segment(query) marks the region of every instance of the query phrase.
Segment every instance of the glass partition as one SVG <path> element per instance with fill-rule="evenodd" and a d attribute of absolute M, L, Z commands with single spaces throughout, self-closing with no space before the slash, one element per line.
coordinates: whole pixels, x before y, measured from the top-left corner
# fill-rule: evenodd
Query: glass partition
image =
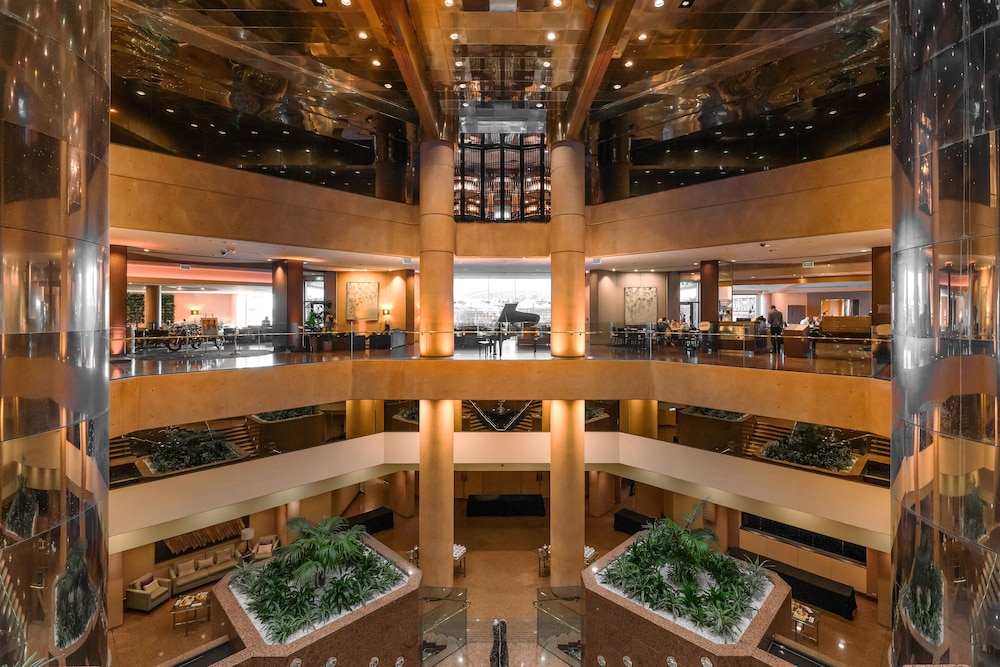
<path fill-rule="evenodd" d="M 464 647 L 467 642 L 467 610 L 469 603 L 467 596 L 467 589 L 459 588 L 421 587 L 419 592 L 420 600 L 420 614 L 422 641 L 422 667 L 430 667 L 441 662 Z"/>
<path fill-rule="evenodd" d="M 539 646 L 571 665 L 578 667 L 582 666 L 583 654 L 582 637 L 585 605 L 581 587 L 537 588 L 537 598 L 534 604 L 537 611 L 537 640 Z"/>

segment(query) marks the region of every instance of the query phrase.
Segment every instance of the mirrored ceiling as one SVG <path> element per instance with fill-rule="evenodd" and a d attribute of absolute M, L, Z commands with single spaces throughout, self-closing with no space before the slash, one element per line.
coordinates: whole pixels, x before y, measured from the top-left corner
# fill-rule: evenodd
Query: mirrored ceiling
<path fill-rule="evenodd" d="M 366 0 L 114 0 L 112 28 L 112 141 L 147 149 L 398 201 L 415 200 L 416 146 L 422 138 L 466 132 L 539 132 L 586 141 L 590 149 L 592 204 L 836 155 L 888 143 L 888 0 Z"/>

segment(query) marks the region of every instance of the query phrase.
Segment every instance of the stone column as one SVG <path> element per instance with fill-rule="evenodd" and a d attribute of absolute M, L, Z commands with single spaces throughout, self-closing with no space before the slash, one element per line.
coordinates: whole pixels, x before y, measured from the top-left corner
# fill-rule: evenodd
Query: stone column
<path fill-rule="evenodd" d="M 887 247 L 874 247 L 872 251 L 872 325 L 891 324 L 891 249 Z"/>
<path fill-rule="evenodd" d="M 700 320 L 715 323 L 719 322 L 719 260 L 714 260 L 700 262 L 700 288 L 699 292 L 700 304 Z M 692 327 L 697 328 L 698 322 L 691 322 Z"/>
<path fill-rule="evenodd" d="M 434 140 L 421 143 L 420 192 L 419 212 L 420 216 L 420 355 L 427 357 L 450 357 L 454 350 L 454 330 L 453 291 L 456 232 L 454 216 L 454 144 L 450 141 Z"/>
<path fill-rule="evenodd" d="M 420 400 L 419 515 L 418 521 L 420 564 L 423 575 L 423 586 L 449 587 L 453 586 L 454 568 L 453 560 L 454 530 L 454 439 L 455 403 L 450 400 Z"/>
<path fill-rule="evenodd" d="M 303 262 L 298 260 L 280 260 L 272 264 L 272 322 L 275 350 L 296 349 L 299 345 L 299 328 L 302 324 L 303 316 Z"/>
<path fill-rule="evenodd" d="M 993 3 L 970 3 L 963 14 L 955 14 L 951 5 L 929 0 L 895 0 L 891 4 L 892 91 L 890 100 L 892 136 L 892 326 L 893 412 L 891 486 L 893 540 L 890 573 L 893 627 L 889 664 L 980 664 L 987 660 L 997 610 L 995 579 L 989 573 L 1000 556 L 996 541 L 997 435 L 980 430 L 979 414 L 997 415 L 998 340 L 995 310 L 1000 294 L 993 273 L 1000 247 L 997 224 L 998 116 L 987 111 L 995 106 L 996 71 L 994 37 L 1000 30 L 1000 18 Z M 873 302 L 882 302 L 876 292 L 882 284 L 873 271 Z M 883 254 L 873 250 L 873 266 Z"/>
<path fill-rule="evenodd" d="M 127 246 L 112 245 L 110 249 L 109 264 L 109 297 L 108 304 L 110 335 L 110 347 L 112 355 L 119 355 L 127 353 Z"/>
<path fill-rule="evenodd" d="M 584 566 L 583 555 L 585 543 L 585 477 L 584 460 L 585 400 L 551 400 L 550 405 L 551 478 L 550 489 L 551 586 L 580 586 L 580 572 Z"/>
<path fill-rule="evenodd" d="M 367 399 L 354 399 L 346 401 L 345 408 L 345 436 L 349 439 L 377 433 L 378 418 L 376 407 L 382 405 L 382 401 Z"/>
<path fill-rule="evenodd" d="M 551 154 L 552 212 L 549 230 L 551 261 L 552 317 L 551 352 L 554 357 L 583 357 L 586 349 L 585 256 L 584 247 L 585 234 L 584 145 L 575 141 L 564 141 L 554 145 Z"/>
<path fill-rule="evenodd" d="M 76 664 L 110 665 L 107 641 L 108 498 L 107 479 L 108 460 L 109 266 L 109 66 L 110 6 L 106 0 L 83 3 L 4 4 L 0 9 L 0 78 L 5 110 L 0 128 L 0 248 L 4 266 L 0 281 L 0 340 L 3 350 L 3 381 L 0 386 L 0 466 L 3 471 L 5 500 L 29 508 L 36 499 L 35 510 L 14 523 L 5 515 L 0 561 L 0 605 L 3 625 L 0 663 L 21 664 L 29 657 L 63 656 Z M 70 645 L 58 640 L 55 632 L 68 601 L 56 592 L 56 581 L 68 566 L 84 571 L 86 584 L 74 592 L 92 601 L 94 610 L 81 637 Z M 122 287 L 114 296 L 126 299 Z"/>
<path fill-rule="evenodd" d="M 148 285 L 145 287 L 144 310 L 144 321 L 148 328 L 155 324 L 158 327 L 162 325 L 162 293 L 160 285 Z"/>

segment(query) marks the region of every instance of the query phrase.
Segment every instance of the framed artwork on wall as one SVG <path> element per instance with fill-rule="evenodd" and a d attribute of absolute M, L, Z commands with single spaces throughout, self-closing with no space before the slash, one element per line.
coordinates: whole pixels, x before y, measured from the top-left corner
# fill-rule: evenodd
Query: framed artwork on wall
<path fill-rule="evenodd" d="M 626 326 L 640 326 L 655 322 L 657 318 L 657 287 L 633 286 L 625 288 L 624 301 L 625 309 L 624 320 Z"/>
<path fill-rule="evenodd" d="M 379 292 L 379 282 L 347 282 L 346 287 L 346 320 L 378 320 L 379 314 L 378 302 Z"/>

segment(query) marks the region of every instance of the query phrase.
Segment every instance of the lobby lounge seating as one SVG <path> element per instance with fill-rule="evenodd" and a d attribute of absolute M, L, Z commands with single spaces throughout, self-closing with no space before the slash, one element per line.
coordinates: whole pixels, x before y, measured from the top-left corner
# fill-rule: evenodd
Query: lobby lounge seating
<path fill-rule="evenodd" d="M 262 535 L 250 551 L 253 555 L 253 561 L 257 561 L 266 560 L 272 557 L 275 549 L 279 546 L 279 541 L 277 535 Z"/>
<path fill-rule="evenodd" d="M 219 580 L 239 563 L 235 553 L 234 545 L 230 545 L 205 552 L 191 558 L 177 561 L 172 564 L 169 571 L 171 595 L 175 595 L 204 585 Z"/>
<path fill-rule="evenodd" d="M 404 331 L 400 329 L 392 329 L 391 331 L 385 332 L 374 333 L 368 336 L 368 345 L 369 349 L 390 349 L 405 346 L 406 342 L 406 335 Z"/>
<path fill-rule="evenodd" d="M 334 351 L 351 351 L 349 350 L 361 351 L 365 350 L 367 340 L 365 336 L 361 334 L 347 333 L 337 333 L 332 335 L 332 345 L 331 349 Z"/>
<path fill-rule="evenodd" d="M 171 580 L 167 578 L 157 578 L 151 573 L 146 573 L 130 583 L 126 589 L 125 608 L 148 612 L 167 600 L 171 597 Z"/>

